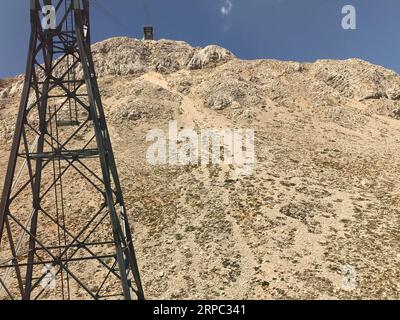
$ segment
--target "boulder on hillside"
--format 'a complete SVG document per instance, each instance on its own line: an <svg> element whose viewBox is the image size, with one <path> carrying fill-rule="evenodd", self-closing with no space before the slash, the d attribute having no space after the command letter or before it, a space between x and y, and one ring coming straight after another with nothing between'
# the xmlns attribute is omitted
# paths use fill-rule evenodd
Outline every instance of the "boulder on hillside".
<svg viewBox="0 0 400 320"><path fill-rule="evenodd" d="M228 50L224 48L214 45L210 45L198 51L194 55L190 60L188 64L188 69L192 70L201 69L208 67L214 67L222 62L226 62L235 58L235 56Z"/></svg>

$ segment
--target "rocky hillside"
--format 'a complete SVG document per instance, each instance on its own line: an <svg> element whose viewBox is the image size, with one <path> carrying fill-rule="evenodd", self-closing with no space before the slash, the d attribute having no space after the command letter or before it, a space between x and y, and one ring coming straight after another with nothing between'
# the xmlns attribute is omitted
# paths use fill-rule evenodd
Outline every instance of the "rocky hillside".
<svg viewBox="0 0 400 320"><path fill-rule="evenodd" d="M400 298L400 234L400 185L398 177L400 170L400 77L394 72L357 59L342 61L321 60L314 63L285 62L272 60L242 61L226 50L217 46L194 48L186 43L166 40L144 42L127 38L115 38L93 45L93 51L101 89L135 238L144 285L148 298L287 299ZM237 176L233 166L150 166L146 159L146 133L153 128L167 129L169 121L174 118L182 128L250 128L255 129L257 162L252 176ZM0 178L3 182L23 78L19 77L0 81Z"/></svg>

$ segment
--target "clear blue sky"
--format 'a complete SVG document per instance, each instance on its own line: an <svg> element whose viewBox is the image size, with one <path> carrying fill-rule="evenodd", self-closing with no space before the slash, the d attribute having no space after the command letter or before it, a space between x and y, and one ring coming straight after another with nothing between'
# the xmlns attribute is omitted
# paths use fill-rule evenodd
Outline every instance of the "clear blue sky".
<svg viewBox="0 0 400 320"><path fill-rule="evenodd" d="M302 61L312 61L322 58L342 59L358 57L395 70L400 73L400 0L229 0L234 4L229 14L223 16L221 9L224 4L228 10L227 0L92 0L92 25L93 41L98 41L113 36L142 37L142 24L151 23L156 26L156 38L163 38L184 40L195 46L204 46L208 44L218 44L229 49L239 57L244 59L267 58ZM0 13L0 77L10 76L23 72L26 62L29 28L29 0L3 1ZM347 4L355 5L357 12L357 31L341 29L341 8ZM147 11L143 2L147 2Z"/></svg>

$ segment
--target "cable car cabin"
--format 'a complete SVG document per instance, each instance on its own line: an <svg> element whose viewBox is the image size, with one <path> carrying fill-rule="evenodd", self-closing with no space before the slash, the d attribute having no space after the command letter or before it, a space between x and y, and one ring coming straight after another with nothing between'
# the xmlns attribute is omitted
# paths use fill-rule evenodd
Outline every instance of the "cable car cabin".
<svg viewBox="0 0 400 320"><path fill-rule="evenodd" d="M144 26L144 40L154 40L154 30L153 26Z"/></svg>

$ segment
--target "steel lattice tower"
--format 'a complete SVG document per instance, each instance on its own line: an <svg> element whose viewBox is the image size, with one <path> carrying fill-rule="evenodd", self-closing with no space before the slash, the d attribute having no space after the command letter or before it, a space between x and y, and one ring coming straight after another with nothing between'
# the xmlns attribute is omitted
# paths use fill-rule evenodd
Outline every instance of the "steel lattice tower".
<svg viewBox="0 0 400 320"><path fill-rule="evenodd" d="M144 298L143 292L122 192L98 87L90 45L89 0L30 0L31 31L28 60L22 96L0 208L0 299L119 299ZM43 25L44 7L50 5L56 9L56 27L50 29Z"/></svg>

